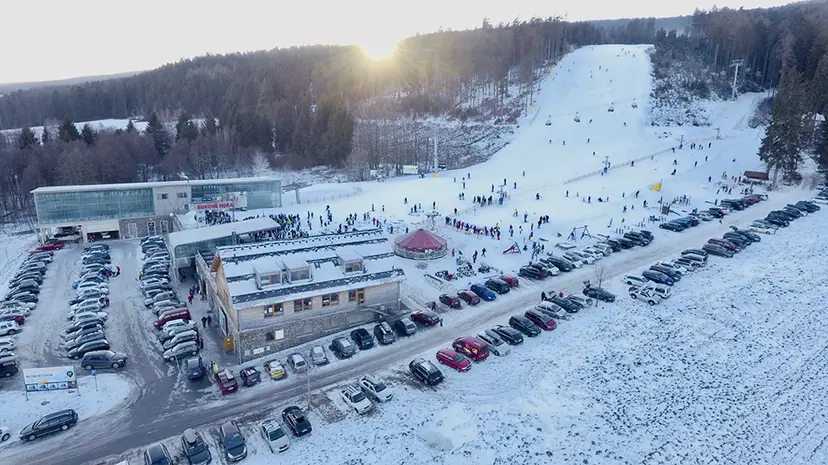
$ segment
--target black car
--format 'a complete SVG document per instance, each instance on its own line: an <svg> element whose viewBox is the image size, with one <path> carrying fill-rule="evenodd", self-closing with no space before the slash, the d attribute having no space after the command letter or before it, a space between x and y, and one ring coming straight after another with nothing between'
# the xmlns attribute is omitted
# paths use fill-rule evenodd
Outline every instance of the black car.
<svg viewBox="0 0 828 465"><path fill-rule="evenodd" d="M607 239L603 242L606 244L610 247L612 248L613 252L617 252L622 250L623 248L622 244L618 241L614 239Z"/></svg>
<svg viewBox="0 0 828 465"><path fill-rule="evenodd" d="M708 256L708 252L704 250L700 249L686 249L681 252L682 256L690 254L698 255L707 258Z"/></svg>
<svg viewBox="0 0 828 465"><path fill-rule="evenodd" d="M127 361L127 356L123 354L114 352L110 350L96 350L84 354L81 366L90 371L96 369L114 368L115 369L123 367Z"/></svg>
<svg viewBox="0 0 828 465"><path fill-rule="evenodd" d="M172 459L165 445L161 443L154 443L144 451L144 465L173 465Z"/></svg>
<svg viewBox="0 0 828 465"><path fill-rule="evenodd" d="M610 292L602 288L589 286L583 290L583 294L589 297L597 299L602 301L609 302L615 302L616 296Z"/></svg>
<svg viewBox="0 0 828 465"><path fill-rule="evenodd" d="M680 232L686 229L681 223L670 221L671 222L660 223L659 228L675 232Z"/></svg>
<svg viewBox="0 0 828 465"><path fill-rule="evenodd" d="M541 334L541 329L530 320L523 315L515 315L510 318L508 322L511 327L530 337L535 337Z"/></svg>
<svg viewBox="0 0 828 465"><path fill-rule="evenodd" d="M746 247L752 243L752 241L744 236L735 232L728 232L723 235L723 239L725 239L738 245L742 247Z"/></svg>
<svg viewBox="0 0 828 465"><path fill-rule="evenodd" d="M503 280L496 278L491 278L485 282L486 287L494 291L499 294L505 294L510 292L511 286Z"/></svg>
<svg viewBox="0 0 828 465"><path fill-rule="evenodd" d="M211 454L208 446L201 435L195 430L191 428L186 429L181 437L181 444L182 450L190 465L205 465L211 462Z"/></svg>
<svg viewBox="0 0 828 465"><path fill-rule="evenodd" d="M643 236L640 235L634 232L628 232L622 236L636 245L641 246L645 246L649 244L649 240Z"/></svg>
<svg viewBox="0 0 828 465"><path fill-rule="evenodd" d="M19 372L19 365L16 357L12 355L4 355L0 357L0 376L8 378L14 375Z"/></svg>
<svg viewBox="0 0 828 465"><path fill-rule="evenodd" d="M442 372L432 363L422 358L413 359L409 364L409 368L412 375L419 379L420 381L429 386L433 386L442 382L444 378Z"/></svg>
<svg viewBox="0 0 828 465"><path fill-rule="evenodd" d="M798 208L787 206L785 206L781 211L787 213L795 218L800 218L804 216L804 214Z"/></svg>
<svg viewBox="0 0 828 465"><path fill-rule="evenodd" d="M392 328L386 321L375 326L373 331L377 341L381 344L385 345L394 343L396 339L396 335Z"/></svg>
<svg viewBox="0 0 828 465"><path fill-rule="evenodd" d="M659 272L666 275L675 282L681 281L681 274L675 270L665 266L658 264L650 266L650 270L654 271Z"/></svg>
<svg viewBox="0 0 828 465"><path fill-rule="evenodd" d="M571 301L565 298L555 295L551 295L547 300L561 307L568 313L577 313L582 307L579 303Z"/></svg>
<svg viewBox="0 0 828 465"><path fill-rule="evenodd" d="M293 432L295 436L302 436L312 432L312 426L301 409L297 406L290 406L282 411L282 419L290 428Z"/></svg>
<svg viewBox="0 0 828 465"><path fill-rule="evenodd" d="M795 205L798 207L803 208L807 211L812 213L820 210L821 208L820 206L812 202L806 201L802 200L804 201L798 201Z"/></svg>
<svg viewBox="0 0 828 465"><path fill-rule="evenodd" d="M559 257L551 257L551 256L540 260L542 264L554 266L561 271L566 272L572 271L574 268L573 264L567 260L563 259Z"/></svg>
<svg viewBox="0 0 828 465"><path fill-rule="evenodd" d="M203 378L206 370L201 357L197 356L195 357L191 357L186 359L183 364L184 368L189 380L199 380Z"/></svg>
<svg viewBox="0 0 828 465"><path fill-rule="evenodd" d="M19 435L20 439L24 441L31 441L43 436L58 432L67 430L78 422L78 415L75 410L67 409L50 414L43 417L37 421L23 428Z"/></svg>
<svg viewBox="0 0 828 465"><path fill-rule="evenodd" d="M703 246L704 250L708 251L710 254L727 258L732 258L734 255L734 253L727 249L719 245L713 244L708 243Z"/></svg>
<svg viewBox="0 0 828 465"><path fill-rule="evenodd" d="M773 216L769 214L763 221L767 222L779 227L785 227L789 226L789 222L787 219L777 216Z"/></svg>
<svg viewBox="0 0 828 465"><path fill-rule="evenodd" d="M712 207L708 209L707 213L716 218L723 218L725 215L720 208L716 207Z"/></svg>
<svg viewBox="0 0 828 465"><path fill-rule="evenodd" d="M525 277L533 279L541 279L546 277L546 273L534 267L530 266L524 266L520 268L518 273L520 277Z"/></svg>
<svg viewBox="0 0 828 465"><path fill-rule="evenodd" d="M506 343L513 346L517 345L522 344L524 340L522 334L518 331L511 327L507 326L498 325L494 327L493 326L492 331L500 337Z"/></svg>
<svg viewBox="0 0 828 465"><path fill-rule="evenodd" d="M79 359L84 356L87 352L103 350L110 350L110 345L106 339L101 339L99 340L91 341L83 344L78 347L68 351L68 357L74 359Z"/></svg>
<svg viewBox="0 0 828 465"><path fill-rule="evenodd" d="M370 333L366 329L362 328L354 329L350 334L351 338L356 344L360 350L365 350L374 347L374 340Z"/></svg>
<svg viewBox="0 0 828 465"><path fill-rule="evenodd" d="M649 269L642 271L642 275L649 280L661 284L672 286L675 284L675 281L667 275L658 271Z"/></svg>
<svg viewBox="0 0 828 465"><path fill-rule="evenodd" d="M618 237L614 239L614 240L620 243L623 249L629 249L635 246L637 244L631 240L626 238L627 237Z"/></svg>
<svg viewBox="0 0 828 465"><path fill-rule="evenodd" d="M651 242L654 240L654 236L650 231L641 229L637 233L640 235L644 237L650 241Z"/></svg>
<svg viewBox="0 0 828 465"><path fill-rule="evenodd" d="M231 420L221 424L219 430L220 436L220 440L225 452L225 456L231 461L235 462L244 459L247 455L246 441L240 430L239 426L235 420Z"/></svg>

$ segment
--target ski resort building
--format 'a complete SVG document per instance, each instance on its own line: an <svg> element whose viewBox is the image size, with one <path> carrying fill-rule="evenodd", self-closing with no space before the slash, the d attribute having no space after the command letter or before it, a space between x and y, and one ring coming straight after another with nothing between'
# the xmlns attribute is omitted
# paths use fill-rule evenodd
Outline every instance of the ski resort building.
<svg viewBox="0 0 828 465"><path fill-rule="evenodd" d="M403 270L396 266L397 261L390 243L378 228L341 234L328 234L299 239L223 247L219 247L210 264L202 257L200 267L210 267L206 278L202 275L211 308L217 313L220 326L226 337L231 340L241 363L330 334L370 322L392 317L400 310L400 283L405 278Z"/></svg>
<svg viewBox="0 0 828 465"><path fill-rule="evenodd" d="M174 215L193 210L222 210L276 208L281 207L281 181L270 178L241 178L239 179L188 180L157 182L43 187L32 190L40 233L45 237L53 237L58 231L71 230L85 242L103 238L135 238L158 234L165 234L181 229Z"/></svg>

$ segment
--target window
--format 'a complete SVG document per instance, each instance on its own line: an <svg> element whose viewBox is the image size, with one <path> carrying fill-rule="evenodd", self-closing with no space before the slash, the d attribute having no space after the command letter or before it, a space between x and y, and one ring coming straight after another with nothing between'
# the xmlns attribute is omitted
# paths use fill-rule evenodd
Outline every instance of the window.
<svg viewBox="0 0 828 465"><path fill-rule="evenodd" d="M359 272L363 271L363 263L360 261L357 261L353 262L347 262L345 265L345 272Z"/></svg>
<svg viewBox="0 0 828 465"><path fill-rule="evenodd" d="M168 194L164 193L160 193L162 194L158 194L158 199L160 200L164 200L168 199Z"/></svg>
<svg viewBox="0 0 828 465"><path fill-rule="evenodd" d="M260 284L263 286L277 284L281 283L281 273L272 273L274 274L260 275Z"/></svg>
<svg viewBox="0 0 828 465"><path fill-rule="evenodd" d="M306 324L302 326L302 327L299 331L300 335L303 336L312 335L313 333L313 328L310 324Z"/></svg>
<svg viewBox="0 0 828 465"><path fill-rule="evenodd" d="M111 190L107 189L90 191L43 193L35 193L34 198L38 219L43 223L54 223L84 221L103 219L149 217L155 214L153 194L152 188Z"/></svg>
<svg viewBox="0 0 828 465"><path fill-rule="evenodd" d="M294 312L300 312L306 310L312 309L312 298L306 298L304 299L299 299L294 301Z"/></svg>
<svg viewBox="0 0 828 465"><path fill-rule="evenodd" d="M188 197L188 194L185 192L181 192L177 193L177 198L182 199L184 199Z"/></svg>
<svg viewBox="0 0 828 465"><path fill-rule="evenodd" d="M358 289L354 290L349 290L349 302L353 302L355 301L359 304L365 304L365 289Z"/></svg>
<svg viewBox="0 0 828 465"><path fill-rule="evenodd" d="M290 276L291 282L296 281L307 279L309 279L309 269L307 268L302 268L304 269L295 270L290 272Z"/></svg>
<svg viewBox="0 0 828 465"><path fill-rule="evenodd" d="M324 307L328 306L337 305L339 304L339 294L337 293L332 293L334 294L330 294L324 295L322 297L322 306Z"/></svg>
<svg viewBox="0 0 828 465"><path fill-rule="evenodd" d="M331 318L329 321L329 329L335 329L340 327L340 322L339 318Z"/></svg>
<svg viewBox="0 0 828 465"><path fill-rule="evenodd" d="M265 334L265 340L269 342L275 340L275 337L273 332L268 332L266 333Z"/></svg>
<svg viewBox="0 0 828 465"><path fill-rule="evenodd" d="M264 307L264 317L270 317L278 315L283 315L283 305L284 304L280 303L269 305Z"/></svg>

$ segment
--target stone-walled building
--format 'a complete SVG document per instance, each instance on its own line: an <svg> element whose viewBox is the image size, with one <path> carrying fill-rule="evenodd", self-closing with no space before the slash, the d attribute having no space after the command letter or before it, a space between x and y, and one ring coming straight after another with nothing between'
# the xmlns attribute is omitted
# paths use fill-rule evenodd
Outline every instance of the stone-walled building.
<svg viewBox="0 0 828 465"><path fill-rule="evenodd" d="M209 297L225 336L231 339L241 363L330 334L395 314L400 308L400 283L405 279L403 270L395 266L397 259L388 240L379 229L338 234L319 235L301 239L222 247L218 248L210 266L215 286L206 286L212 293Z"/></svg>

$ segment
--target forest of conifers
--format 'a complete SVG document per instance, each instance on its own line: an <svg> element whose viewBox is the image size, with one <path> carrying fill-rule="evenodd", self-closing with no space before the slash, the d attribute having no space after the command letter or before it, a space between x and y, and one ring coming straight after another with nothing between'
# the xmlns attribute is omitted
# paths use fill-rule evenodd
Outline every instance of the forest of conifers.
<svg viewBox="0 0 828 465"><path fill-rule="evenodd" d="M713 72L727 73L732 59L745 59L742 75L743 88L752 90L776 87L785 69L796 69L809 87L813 109L823 110L828 102L828 92L819 93L820 64L828 71L828 6L824 3L802 3L771 9L698 11L689 20L688 36L657 29L655 19L634 19L624 27L604 27L597 23L569 23L553 17L493 25L488 22L471 31L443 31L403 39L393 58L376 62L364 56L358 47L313 46L224 55L212 55L184 60L133 76L62 87L34 88L0 95L0 130L45 125L53 129L45 144L25 130L0 143L0 214L28 208L28 191L41 185L117 182L164 178L184 173L194 178L241 173L265 157L270 163L288 163L294 167L321 165L343 166L352 152L353 133L361 121L441 115L465 120L479 115L507 120L521 110L506 104L515 92L530 94L541 71L575 46L605 43L653 43L679 58L689 55L706 63ZM107 134L72 134L68 122L137 117L178 123L175 131L160 129L146 135L130 130ZM218 119L218 124L200 128L188 118Z"/></svg>

